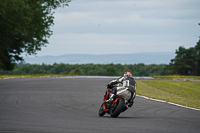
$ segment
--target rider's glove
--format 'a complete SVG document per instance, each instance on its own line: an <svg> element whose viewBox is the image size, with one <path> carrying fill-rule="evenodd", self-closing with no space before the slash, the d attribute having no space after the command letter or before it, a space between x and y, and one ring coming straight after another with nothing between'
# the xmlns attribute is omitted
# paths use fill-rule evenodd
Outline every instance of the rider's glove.
<svg viewBox="0 0 200 133"><path fill-rule="evenodd" d="M111 83L107 84L107 88L111 88L113 87L109 84Z"/></svg>

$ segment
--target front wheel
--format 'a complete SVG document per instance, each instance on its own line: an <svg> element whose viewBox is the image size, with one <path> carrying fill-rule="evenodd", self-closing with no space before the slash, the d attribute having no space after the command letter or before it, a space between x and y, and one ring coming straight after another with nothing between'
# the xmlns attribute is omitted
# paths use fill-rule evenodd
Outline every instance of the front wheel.
<svg viewBox="0 0 200 133"><path fill-rule="evenodd" d="M121 112L124 108L125 104L125 100L121 98L119 98L117 103L111 105L110 116L113 117L118 117Z"/></svg>
<svg viewBox="0 0 200 133"><path fill-rule="evenodd" d="M105 114L104 110L103 109L103 104L102 104L99 110L99 116L104 116Z"/></svg>

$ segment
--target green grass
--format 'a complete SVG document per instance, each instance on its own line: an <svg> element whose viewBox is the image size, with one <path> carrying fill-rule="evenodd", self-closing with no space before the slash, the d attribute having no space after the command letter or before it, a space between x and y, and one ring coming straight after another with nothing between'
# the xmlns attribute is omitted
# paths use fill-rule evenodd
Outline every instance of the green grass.
<svg viewBox="0 0 200 133"><path fill-rule="evenodd" d="M146 96L152 98L174 103L189 107L196 108L200 109L200 82L184 81L147 81L143 80L141 81L137 81L137 94L139 95Z"/></svg>
<svg viewBox="0 0 200 133"><path fill-rule="evenodd" d="M158 79L200 79L200 76L188 76L174 75L168 75L164 76L153 76L153 78Z"/></svg>

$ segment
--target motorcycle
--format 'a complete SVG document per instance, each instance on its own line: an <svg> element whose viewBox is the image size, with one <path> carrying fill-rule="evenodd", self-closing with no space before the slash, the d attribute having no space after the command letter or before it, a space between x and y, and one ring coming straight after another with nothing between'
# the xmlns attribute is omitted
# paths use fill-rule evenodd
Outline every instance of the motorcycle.
<svg viewBox="0 0 200 133"><path fill-rule="evenodd" d="M103 116L107 113L108 115L109 113L111 117L118 117L120 114L121 113L127 110L128 109L128 105L126 105L126 101L132 97L133 97L133 93L135 96L135 91L133 87L127 87L121 86L123 87L117 87L117 91L114 99L110 102L106 102L110 97L109 87L108 89L107 87L103 100L103 102L99 110L99 116Z"/></svg>

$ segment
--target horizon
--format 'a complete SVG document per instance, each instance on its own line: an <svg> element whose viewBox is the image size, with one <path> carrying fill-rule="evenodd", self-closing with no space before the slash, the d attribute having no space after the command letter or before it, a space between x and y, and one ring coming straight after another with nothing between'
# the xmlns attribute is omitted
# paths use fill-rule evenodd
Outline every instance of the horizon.
<svg viewBox="0 0 200 133"><path fill-rule="evenodd" d="M175 56L175 52L141 52L139 53L122 53L116 54L118 53L104 54L86 54L82 53L84 54L79 53L81 54L77 53L79 54L71 53L73 54L69 54L65 53L67 54L57 55L45 55L41 56L33 55L31 56L27 55L29 56L23 55L24 58L30 58L28 57L33 58L31 57L36 58L37 57L52 56L57 56L72 55L92 55L96 56L101 55L99 56L104 55L125 55L140 54L154 54L158 53L156 54L161 53L174 53Z"/></svg>
<svg viewBox="0 0 200 133"><path fill-rule="evenodd" d="M172 59L175 57L175 53L171 52L150 52L146 53L142 53L126 54L107 54L103 55L83 54L68 54L56 56L49 55L51 56L30 57L24 57L25 61L26 62L32 64L43 64L41 63L48 64L58 63L77 64L91 64L89 63L96 64L112 64L110 63L117 64L136 64L140 63L147 64L169 64L171 59Z"/></svg>

